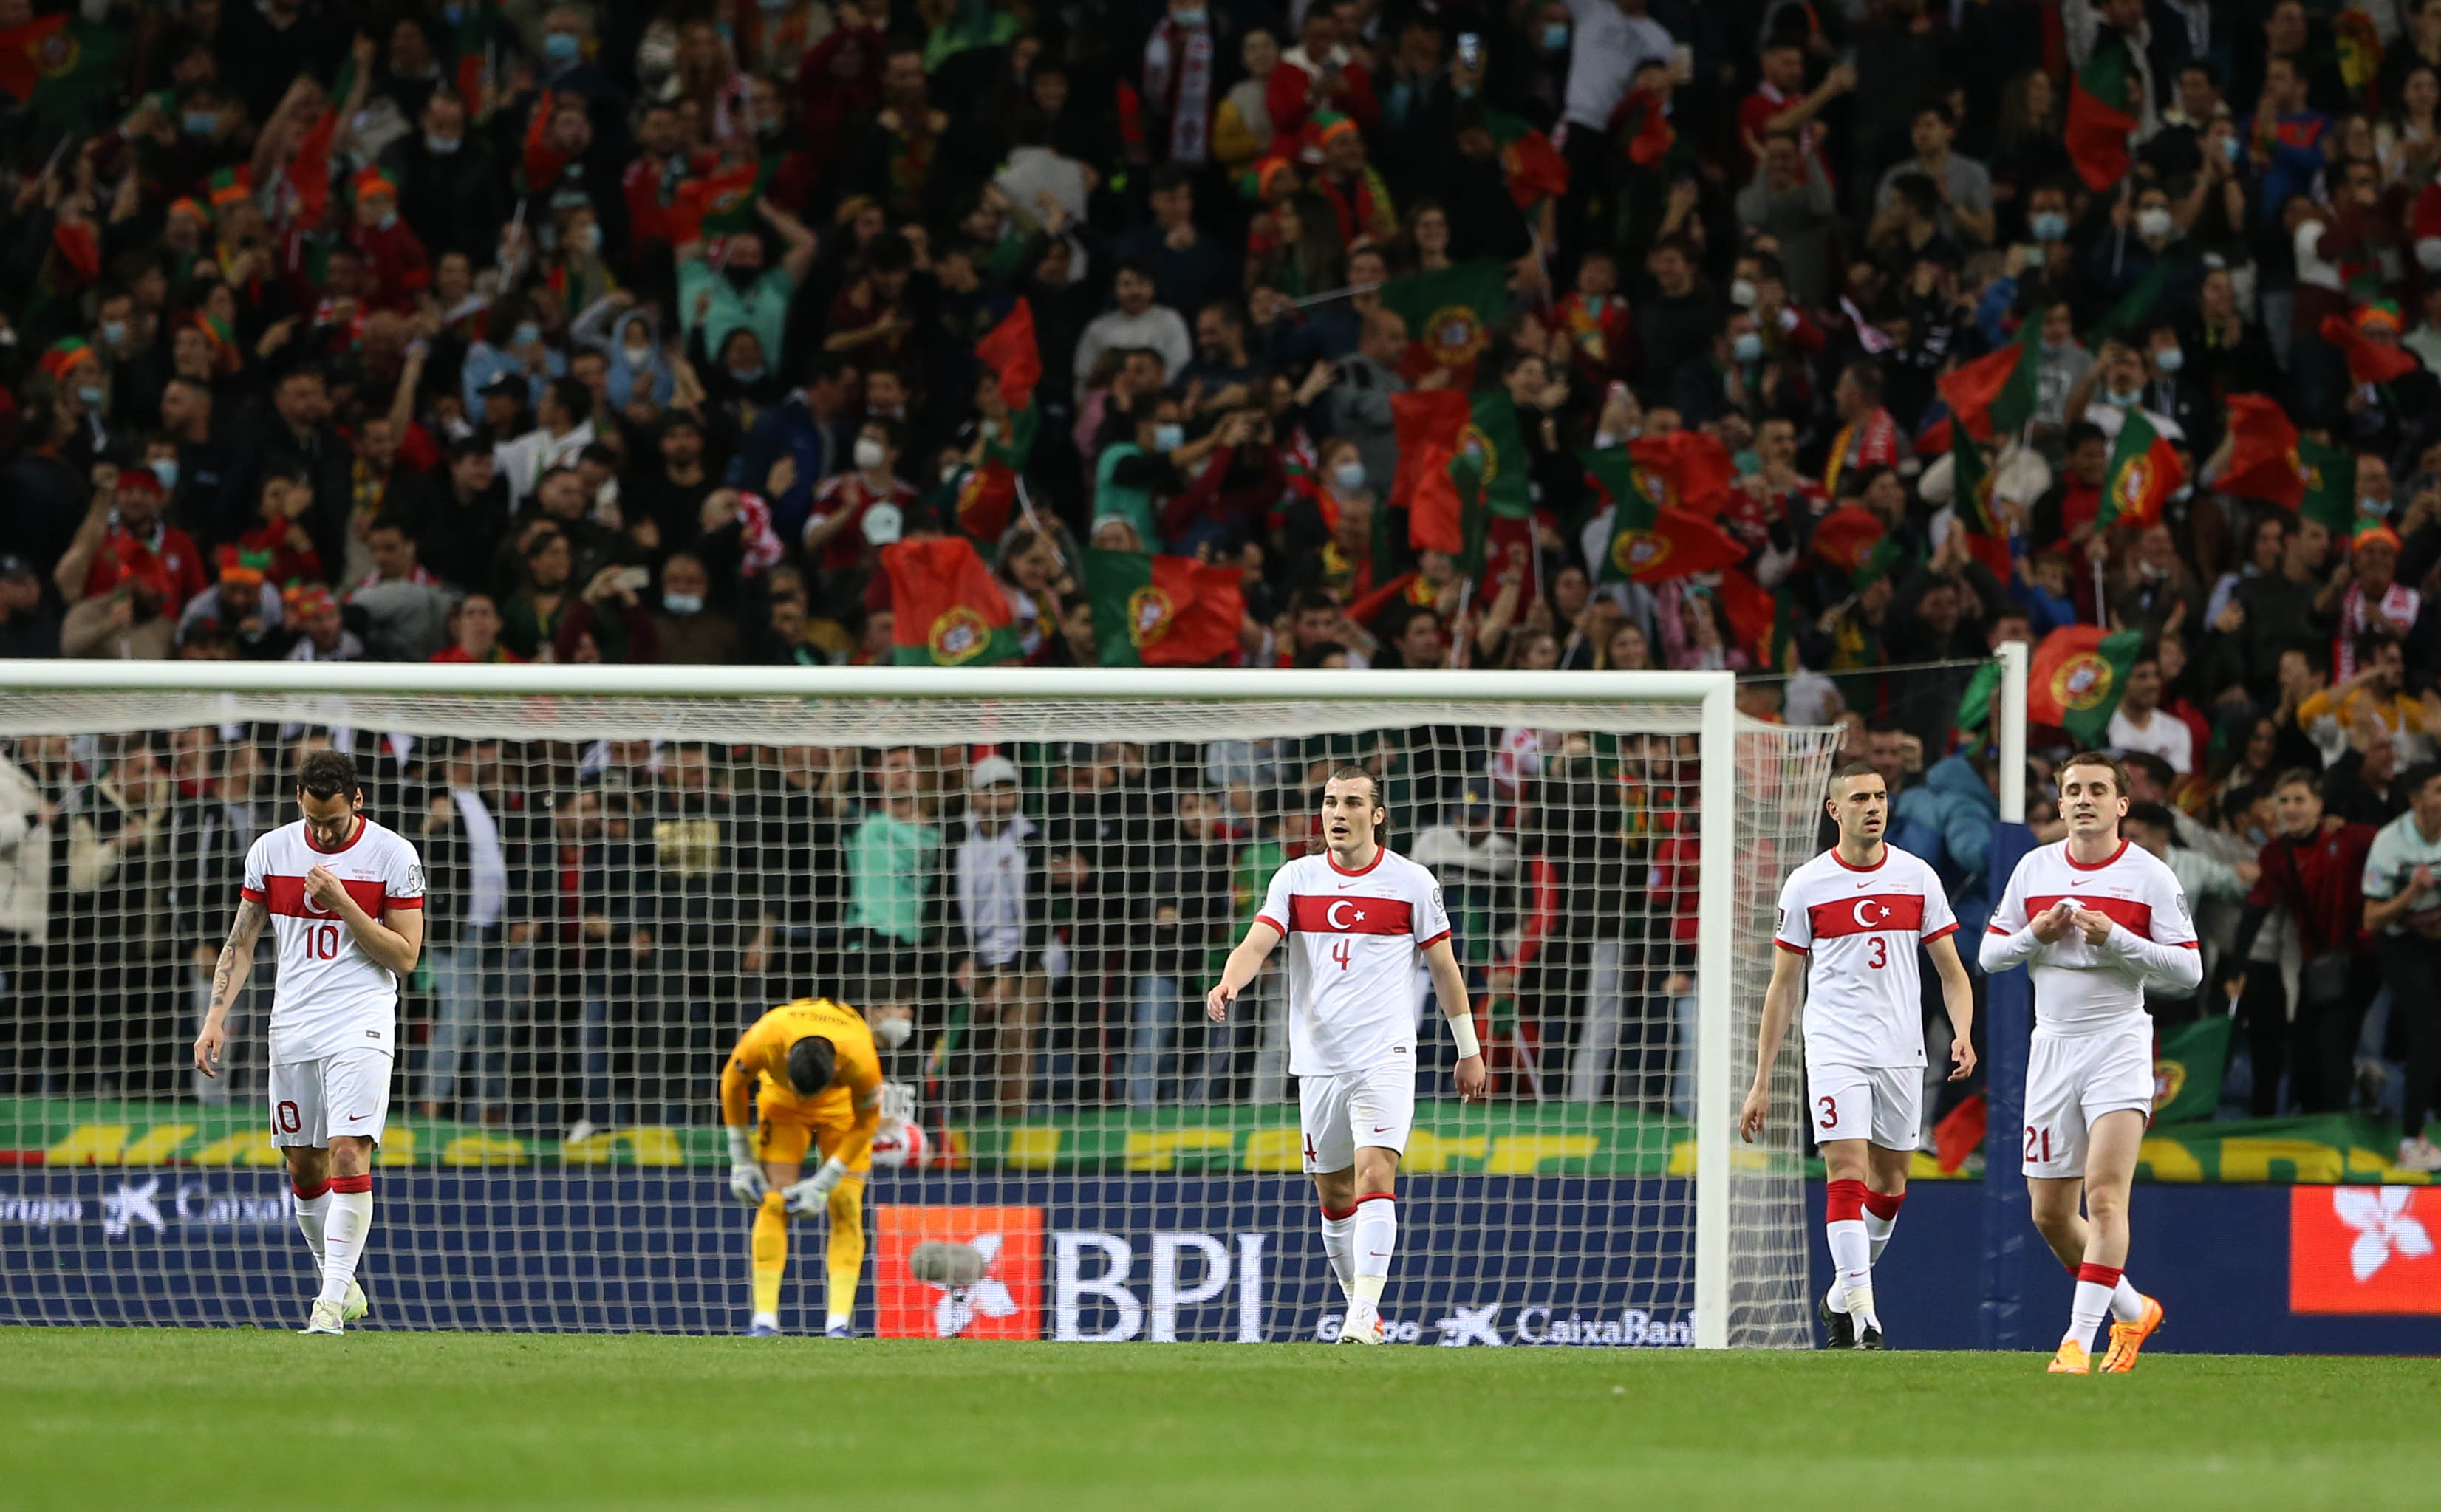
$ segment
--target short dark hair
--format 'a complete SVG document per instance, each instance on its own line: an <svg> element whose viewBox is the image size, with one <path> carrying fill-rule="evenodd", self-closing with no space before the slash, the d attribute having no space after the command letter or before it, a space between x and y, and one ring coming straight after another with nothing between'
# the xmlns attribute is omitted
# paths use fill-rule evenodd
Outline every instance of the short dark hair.
<svg viewBox="0 0 2441 1512"><path fill-rule="evenodd" d="M1883 774L1868 761L1851 761L1842 764L1834 770L1829 780L1832 788L1835 789L1838 783L1848 779L1870 776L1881 780Z"/></svg>
<svg viewBox="0 0 2441 1512"><path fill-rule="evenodd" d="M2072 754L2056 768L2055 780L2063 778L2066 771L2076 766L2098 767L2111 773L2115 795L2122 798L2128 796L2128 784L2125 766L2118 760L2106 752L2095 750L2088 750Z"/></svg>
<svg viewBox="0 0 2441 1512"><path fill-rule="evenodd" d="M2436 778L2441 778L2441 762L2424 761L2413 765L2400 774L2399 781L2404 790L2411 799Z"/></svg>
<svg viewBox="0 0 2441 1512"><path fill-rule="evenodd" d="M554 402L572 419L580 421L592 413L593 392L580 380L569 377L551 380L548 390Z"/></svg>
<svg viewBox="0 0 2441 1512"><path fill-rule="evenodd" d="M2153 802L2134 803L2125 817L2127 821L2141 823L2159 829L2166 834L2175 835L2176 829L2174 814L2166 805Z"/></svg>
<svg viewBox="0 0 2441 1512"><path fill-rule="evenodd" d="M299 793L320 799L343 796L355 797L361 790L355 764L350 753L324 747L306 754L298 766L297 787Z"/></svg>
<svg viewBox="0 0 2441 1512"><path fill-rule="evenodd" d="M796 1040L790 1045L787 1060L787 1079L799 1096L808 1096L829 1087L835 1073L836 1052L831 1040L819 1036L805 1036Z"/></svg>
<svg viewBox="0 0 2441 1512"><path fill-rule="evenodd" d="M2099 425L2088 421L2079 420L2072 423L2066 428L2063 443L2067 450L2073 451L2088 441L2107 441L2108 438Z"/></svg>
<svg viewBox="0 0 2441 1512"><path fill-rule="evenodd" d="M2141 772L2150 782L2166 789L2176 783L2178 773L2162 757L2149 751L2131 751L2117 761L2123 780L2120 791L2125 794L2125 776L2130 772Z"/></svg>
<svg viewBox="0 0 2441 1512"><path fill-rule="evenodd" d="M2357 635L2353 646L2354 656L2360 670L2374 661L2384 648L2400 646L2397 638L2384 630L2371 629Z"/></svg>

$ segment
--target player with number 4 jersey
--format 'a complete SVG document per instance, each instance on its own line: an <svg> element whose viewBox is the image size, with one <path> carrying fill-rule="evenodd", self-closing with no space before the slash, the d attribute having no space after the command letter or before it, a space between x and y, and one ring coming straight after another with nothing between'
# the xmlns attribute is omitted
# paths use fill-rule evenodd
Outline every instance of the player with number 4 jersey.
<svg viewBox="0 0 2441 1512"><path fill-rule="evenodd" d="M1206 999L1209 1019L1224 1022L1229 1005L1254 980L1275 945L1287 942L1292 1072L1299 1078L1304 1169L1315 1181L1326 1250L1347 1305L1340 1341L1370 1345L1381 1341L1380 1302L1397 1235L1395 1174L1413 1123L1420 963L1428 971L1460 1056L1455 1079L1462 1097L1472 1100L1483 1091L1485 1071L1439 887L1430 872L1379 844L1387 819L1376 777L1349 766L1329 779L1321 806L1326 851L1288 861L1274 876L1264 903Z"/></svg>
<svg viewBox="0 0 2441 1512"><path fill-rule="evenodd" d="M2035 1227L2076 1279L2070 1323L2049 1368L2055 1374L2088 1374L2091 1340L2106 1310L2114 1320L2103 1372L2125 1373L2162 1321L2162 1308L2125 1280L2129 1191L2154 1100L2153 1026L2143 1002L2148 985L2183 997L2201 983L2201 963L2187 900L2167 865L2119 835L2129 802L2125 770L2106 753L2071 756L2058 770L2060 810L2068 838L2026 853L2008 881L1979 954L1989 974L2028 964L2036 1007L2024 1089L2023 1166Z"/></svg>
<svg viewBox="0 0 2441 1512"><path fill-rule="evenodd" d="M424 937L424 876L416 853L403 837L367 819L353 757L322 748L304 755L298 769L298 821L260 837L249 851L236 919L217 961L209 1006L194 1045L194 1064L208 1076L218 1076L227 1017L250 972L256 942L267 921L278 942L278 974L269 1023L271 1135L289 1170L299 1226L315 1256L320 1285L305 1333L335 1334L370 1309L355 1274L372 1218L371 1158L385 1129L395 1046L398 983L414 969Z"/></svg>
<svg viewBox="0 0 2441 1512"><path fill-rule="evenodd" d="M1939 876L1926 861L1883 840L1890 808L1886 781L1870 765L1855 762L1834 773L1825 805L1839 829L1839 842L1789 875L1780 897L1774 972L1765 995L1756 1074L1741 1114L1741 1133L1749 1143L1760 1137L1769 1114L1771 1072L1795 1010L1800 975L1805 983L1804 1050L1809 1119L1827 1171L1826 1231L1837 1278L1820 1307L1828 1348L1884 1348L1871 1278L1905 1198L1907 1171L1920 1139L1925 1052L1918 951L1934 959L1953 1031L1950 1080L1962 1080L1974 1070L1972 988L1955 946L1957 924Z"/></svg>

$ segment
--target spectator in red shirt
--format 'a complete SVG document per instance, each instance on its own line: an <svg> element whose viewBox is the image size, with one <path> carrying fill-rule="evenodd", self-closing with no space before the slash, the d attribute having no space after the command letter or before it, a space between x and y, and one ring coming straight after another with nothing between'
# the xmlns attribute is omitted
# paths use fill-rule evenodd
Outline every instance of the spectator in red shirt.
<svg viewBox="0 0 2441 1512"><path fill-rule="evenodd" d="M1814 155L1827 178L1835 185L1826 150L1829 134L1819 117L1832 100L1854 88L1857 76L1853 63L1835 63L1811 93L1803 88L1805 50L1798 42L1777 38L1765 44L1760 54L1761 75L1756 88L1740 103L1738 117L1740 144L1746 177L1751 177L1765 136L1775 130L1797 132L1801 152Z"/></svg>
<svg viewBox="0 0 2441 1512"><path fill-rule="evenodd" d="M429 658L436 663L520 663L525 659L498 643L503 621L491 595L475 591L462 598L449 615L448 623L455 643Z"/></svg>
<svg viewBox="0 0 2441 1512"><path fill-rule="evenodd" d="M371 307L407 314L413 312L415 297L431 286L430 263L422 241L398 213L398 189L379 169L366 169L354 176L355 220L350 238L364 259L366 282L365 300Z"/></svg>
<svg viewBox="0 0 2441 1512"><path fill-rule="evenodd" d="M1327 108L1352 117L1368 134L1378 124L1379 109L1367 69L1342 45L1335 9L1317 4L1309 10L1303 22L1301 45L1283 53L1266 84L1266 106L1276 140L1293 139L1313 112Z"/></svg>
<svg viewBox="0 0 2441 1512"><path fill-rule="evenodd" d="M99 491L84 523L55 571L55 583L70 604L109 593L130 580L172 607L186 603L210 585L201 554L190 536L163 518L164 495L157 476L148 468L120 469L113 488Z"/></svg>
<svg viewBox="0 0 2441 1512"><path fill-rule="evenodd" d="M2260 1117L2275 1112L2285 1038L2294 1099L2307 1111L2344 1110L2348 1106L2359 1021L2380 983L2377 958L2362 940L2365 858L2378 831L2370 825L2326 818L2316 774L2294 767L2273 781L2274 814L2280 831L2259 853L2260 876L2247 902L2230 957L2240 968L2227 986L2248 1023L2254 1068L2253 1112ZM2297 1006L2290 1015L2278 969L2250 972L2244 968L2260 927L2274 908L2285 909L2297 927L2303 960Z"/></svg>
<svg viewBox="0 0 2441 1512"><path fill-rule="evenodd" d="M887 419L868 419L858 432L853 447L854 470L826 477L816 487L803 535L803 549L827 573L848 572L870 567L875 553L862 530L864 515L876 505L889 503L905 514L916 501L916 491L895 474L903 441L900 426Z"/></svg>

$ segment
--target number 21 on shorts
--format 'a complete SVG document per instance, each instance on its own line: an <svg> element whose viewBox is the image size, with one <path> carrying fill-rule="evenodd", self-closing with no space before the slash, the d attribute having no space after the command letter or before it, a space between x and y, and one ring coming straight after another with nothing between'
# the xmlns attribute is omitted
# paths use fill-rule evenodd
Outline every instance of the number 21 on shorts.
<svg viewBox="0 0 2441 1512"><path fill-rule="evenodd" d="M2051 1130L2027 1125L2024 1131L2025 1143L2023 1161L2028 1163L2048 1163L2052 1160Z"/></svg>

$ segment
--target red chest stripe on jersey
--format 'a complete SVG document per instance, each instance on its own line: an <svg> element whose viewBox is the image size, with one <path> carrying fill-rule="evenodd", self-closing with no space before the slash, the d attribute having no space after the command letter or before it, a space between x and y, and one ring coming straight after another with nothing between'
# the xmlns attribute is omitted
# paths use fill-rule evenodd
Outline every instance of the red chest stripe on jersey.
<svg viewBox="0 0 2441 1512"><path fill-rule="evenodd" d="M1925 904L1921 894L1894 893L1864 893L1857 896L1810 905L1808 912L1812 932L1817 938L1922 929Z"/></svg>
<svg viewBox="0 0 2441 1512"><path fill-rule="evenodd" d="M2072 898L2078 906L2103 913L2139 937L2150 939L2152 911L2149 905L2139 900L2075 893L2065 893L2052 896L2032 896L2026 899L2027 917L2030 922L2065 899Z"/></svg>
<svg viewBox="0 0 2441 1512"><path fill-rule="evenodd" d="M265 878L268 909L275 915L320 918L336 918L334 912L310 903L306 896L304 877L270 875ZM341 879L348 893L370 916L377 920L382 917L386 905L384 885L379 879Z"/></svg>
<svg viewBox="0 0 2441 1512"><path fill-rule="evenodd" d="M1387 935L1411 935L1413 927L1412 906L1407 900L1347 895L1292 895L1290 927L1296 932Z"/></svg>

